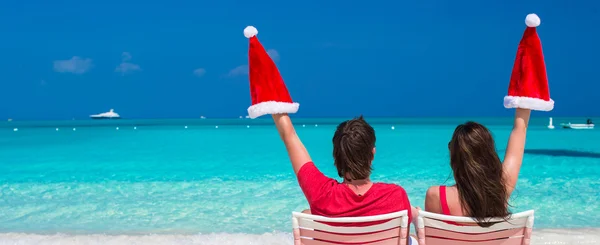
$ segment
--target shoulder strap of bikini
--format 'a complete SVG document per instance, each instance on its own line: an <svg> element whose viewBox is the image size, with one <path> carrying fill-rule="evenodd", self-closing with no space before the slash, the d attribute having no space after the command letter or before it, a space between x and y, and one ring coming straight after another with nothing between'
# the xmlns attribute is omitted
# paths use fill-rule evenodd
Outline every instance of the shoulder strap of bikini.
<svg viewBox="0 0 600 245"><path fill-rule="evenodd" d="M450 212L449 207L447 202L446 191L446 186L439 186L439 192L440 200L442 211L444 215L450 215Z"/></svg>

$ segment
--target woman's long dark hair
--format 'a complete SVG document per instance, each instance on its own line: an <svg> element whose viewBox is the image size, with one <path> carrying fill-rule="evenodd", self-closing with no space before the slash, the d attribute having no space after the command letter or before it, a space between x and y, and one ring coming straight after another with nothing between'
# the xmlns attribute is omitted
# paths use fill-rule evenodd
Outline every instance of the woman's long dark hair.
<svg viewBox="0 0 600 245"><path fill-rule="evenodd" d="M501 161L496 151L493 138L489 130L481 124L473 122L467 122L456 127L452 139L449 144L451 167L453 171L459 195L460 203L464 214L474 218L481 227L488 227L492 225L487 218L494 217L506 218L510 215L508 208L508 198Z"/></svg>

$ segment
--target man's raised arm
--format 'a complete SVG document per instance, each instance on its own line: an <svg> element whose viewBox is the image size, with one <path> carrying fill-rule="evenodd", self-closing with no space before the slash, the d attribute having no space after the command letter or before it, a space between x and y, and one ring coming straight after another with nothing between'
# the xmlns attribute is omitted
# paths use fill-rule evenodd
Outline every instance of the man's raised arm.
<svg viewBox="0 0 600 245"><path fill-rule="evenodd" d="M286 147L293 168L295 173L297 174L303 165L308 162L312 161L305 147L299 138L295 131L294 127L288 114L273 114L272 116L280 136Z"/></svg>

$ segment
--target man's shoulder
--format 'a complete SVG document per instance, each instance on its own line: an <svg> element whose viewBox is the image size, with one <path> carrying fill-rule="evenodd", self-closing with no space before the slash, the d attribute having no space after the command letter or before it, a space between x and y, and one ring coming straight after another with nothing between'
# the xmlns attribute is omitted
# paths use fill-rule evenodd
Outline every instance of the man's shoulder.
<svg viewBox="0 0 600 245"><path fill-rule="evenodd" d="M334 189L337 183L337 181L324 175L314 164L313 162L306 162L300 169L297 174L298 183L308 201L311 205L324 197L329 196L332 191L336 191Z"/></svg>
<svg viewBox="0 0 600 245"><path fill-rule="evenodd" d="M299 169L297 174L300 175L302 173L309 171L313 171L317 170L318 172L318 169L312 161L309 161L305 163Z"/></svg>
<svg viewBox="0 0 600 245"><path fill-rule="evenodd" d="M376 183L378 189L377 193L371 193L376 194L379 198L383 199L385 203L392 202L391 207L393 207L391 211L393 212L410 208L410 202L407 194L405 190L402 186L396 184L390 183ZM410 210L409 213L410 215Z"/></svg>
<svg viewBox="0 0 600 245"><path fill-rule="evenodd" d="M299 180L300 179L307 179L312 181L316 178L323 180L325 179L331 181L338 182L334 180L334 179L327 176L322 173L312 161L305 163L299 170L297 174Z"/></svg>
<svg viewBox="0 0 600 245"><path fill-rule="evenodd" d="M402 189L403 191L403 187L397 184L393 183L392 183L377 182L373 184L380 186L381 187L393 189Z"/></svg>
<svg viewBox="0 0 600 245"><path fill-rule="evenodd" d="M406 195L406 193L405 189L401 186L397 184L391 183L376 183L373 185L376 185L378 189L388 192L392 193L390 194L402 195Z"/></svg>

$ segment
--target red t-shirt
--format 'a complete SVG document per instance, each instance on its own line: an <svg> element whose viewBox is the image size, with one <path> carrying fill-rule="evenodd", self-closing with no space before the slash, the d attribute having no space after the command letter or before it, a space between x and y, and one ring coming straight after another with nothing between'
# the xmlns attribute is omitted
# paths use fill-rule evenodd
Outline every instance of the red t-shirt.
<svg viewBox="0 0 600 245"><path fill-rule="evenodd" d="M297 175L299 184L309 204L310 208L312 214L330 217L355 217L385 214L404 210L408 210L409 225L412 219L411 206L407 194L403 188L395 184L377 183L373 183L372 187L362 196L357 195L346 185L339 183L334 179L327 177L317 169L313 162L308 162L302 166Z"/></svg>

